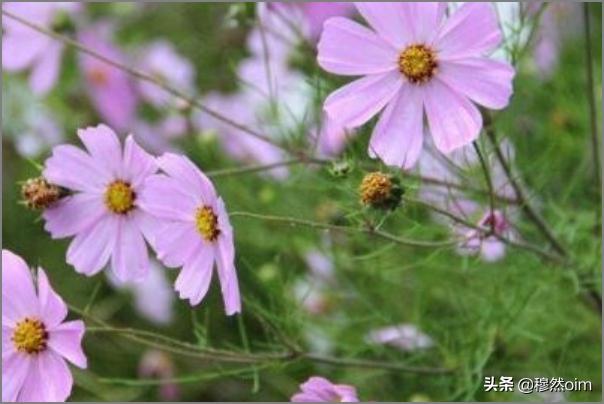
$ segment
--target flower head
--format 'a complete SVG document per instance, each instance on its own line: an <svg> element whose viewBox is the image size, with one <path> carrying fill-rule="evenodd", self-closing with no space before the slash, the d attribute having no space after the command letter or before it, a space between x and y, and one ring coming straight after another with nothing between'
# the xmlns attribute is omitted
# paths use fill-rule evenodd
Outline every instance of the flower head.
<svg viewBox="0 0 604 404"><path fill-rule="evenodd" d="M411 324L401 324L398 325L380 328L370 332L367 337L368 342L375 344L386 345L394 347L404 351L411 351L428 348L433 346L433 341L429 336L423 333L415 326Z"/></svg>
<svg viewBox="0 0 604 404"><path fill-rule="evenodd" d="M74 192L44 211L45 229L55 238L75 237L67 250L67 262L75 267L76 271L91 276L99 272L111 258L111 266L117 278L123 281L140 280L147 275L149 263L144 235L150 243L150 229L154 227L153 218L140 209L138 201L145 179L157 170L155 159L147 153L128 135L123 150L117 135L108 126L100 125L79 130L77 134L86 147L86 152L70 145L61 145L54 148L52 156L45 162L44 177L50 182Z"/></svg>
<svg viewBox="0 0 604 404"><path fill-rule="evenodd" d="M398 179L390 175L379 172L373 172L366 175L361 182L359 189L361 204L380 209L394 209L400 204L403 190L400 186Z"/></svg>
<svg viewBox="0 0 604 404"><path fill-rule="evenodd" d="M309 378L306 382L300 385L301 391L292 396L290 400L292 402L359 402L359 401L355 387L341 384L335 384L322 377L314 376Z"/></svg>
<svg viewBox="0 0 604 404"><path fill-rule="evenodd" d="M166 173L152 176L145 181L144 191L140 197L140 205L164 224L156 228L154 244L159 260L169 267L182 267L175 286L181 298L189 300L192 305L198 305L205 296L209 288L214 266L216 266L227 314L231 315L241 311L240 297L236 270L234 265L235 255L233 233L223 200L217 194L211 181L186 157L170 153L166 153L158 159L159 167Z"/></svg>
<svg viewBox="0 0 604 404"><path fill-rule="evenodd" d="M80 53L79 57L80 67L87 84L86 88L93 104L102 119L118 131L125 131L129 130L134 121L138 101L131 78L127 73L85 53ZM96 24L79 33L78 39L83 45L116 62L123 62L125 57L120 50L109 41L111 25Z"/></svg>
<svg viewBox="0 0 604 404"><path fill-rule="evenodd" d="M58 186L51 184L43 177L37 177L26 180L21 187L21 192L24 204L31 209L44 209L50 206L59 200L63 196L63 192Z"/></svg>
<svg viewBox="0 0 604 404"><path fill-rule="evenodd" d="M347 18L335 17L326 21L318 47L318 62L325 70L340 75L365 76L331 93L323 106L329 116L347 128L360 127L384 109L374 129L369 146L369 154L393 166L409 168L415 164L422 149L425 113L429 129L437 149L443 153L449 153L477 139L482 126L482 116L474 103L493 109L500 109L506 106L512 93L513 68L507 63L492 60L487 56L500 43L501 35L494 9L487 3L466 3L445 19L446 3L355 3L359 12L370 25L369 29Z"/></svg>
<svg viewBox="0 0 604 404"><path fill-rule="evenodd" d="M39 268L37 274L37 288L33 280L27 264L18 256L7 250L2 251L2 401L47 402L65 401L71 393L73 379L65 360L81 368L87 368L87 360L81 346L85 329L83 321L64 321L67 315L67 307L59 295L53 290L43 269Z"/></svg>
<svg viewBox="0 0 604 404"><path fill-rule="evenodd" d="M59 75L61 58L64 47L62 43L23 24L3 15L2 20L3 31L2 42L2 61L3 69L10 71L18 71L30 69L29 85L34 92L41 95L47 93L55 84ZM56 23L65 19L65 15L73 15L79 10L80 4L76 2L47 2L43 3L33 2L4 2L1 8L30 22L46 28L55 29L59 28Z"/></svg>

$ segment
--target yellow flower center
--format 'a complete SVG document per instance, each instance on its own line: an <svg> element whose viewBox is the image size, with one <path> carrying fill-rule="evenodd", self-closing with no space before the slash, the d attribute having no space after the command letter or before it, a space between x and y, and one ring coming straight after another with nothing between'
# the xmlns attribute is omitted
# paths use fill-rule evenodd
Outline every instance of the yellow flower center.
<svg viewBox="0 0 604 404"><path fill-rule="evenodd" d="M366 175L363 179L360 185L359 190L361 202L366 205L375 205L383 202L390 198L393 185L390 176L380 172L374 172Z"/></svg>
<svg viewBox="0 0 604 404"><path fill-rule="evenodd" d="M105 203L109 210L117 214L125 214L134 208L134 202L136 195L129 184L118 179L109 185L105 193Z"/></svg>
<svg viewBox="0 0 604 404"><path fill-rule="evenodd" d="M12 339L17 351L32 354L36 354L45 350L47 346L48 334L43 323L39 320L31 318L26 318L22 321L17 323Z"/></svg>
<svg viewBox="0 0 604 404"><path fill-rule="evenodd" d="M400 72L406 76L411 83L424 83L431 79L435 73L438 65L436 60L434 51L424 45L418 44L408 46L402 51L399 56L398 64Z"/></svg>
<svg viewBox="0 0 604 404"><path fill-rule="evenodd" d="M208 206L204 206L197 209L195 218L196 220L196 227L198 231L203 237L206 240L211 242L215 241L220 233L220 229L218 227L218 218L212 209Z"/></svg>

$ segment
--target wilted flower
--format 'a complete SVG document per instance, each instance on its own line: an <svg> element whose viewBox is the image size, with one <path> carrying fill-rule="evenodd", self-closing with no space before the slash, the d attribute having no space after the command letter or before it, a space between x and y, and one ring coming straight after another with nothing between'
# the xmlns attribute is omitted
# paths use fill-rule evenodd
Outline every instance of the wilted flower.
<svg viewBox="0 0 604 404"><path fill-rule="evenodd" d="M20 257L7 250L2 250L2 401L7 402L19 401L24 402L51 402L64 401L70 396L73 383L73 378L67 365L66 360L81 368L87 368L87 358L82 350L81 343L85 330L84 324L81 320L64 322L68 313L66 305L59 295L53 290L43 269L39 268L37 274L37 290L27 265Z"/></svg>
<svg viewBox="0 0 604 404"><path fill-rule="evenodd" d="M379 209L393 210L400 205L403 189L400 185L399 180L391 175L380 172L373 172L364 176L359 188L360 199L362 204Z"/></svg>
<svg viewBox="0 0 604 404"><path fill-rule="evenodd" d="M214 266L216 265L227 315L231 315L242 311L235 262L235 250L232 230L223 200L217 194L211 181L186 157L170 153L166 153L158 159L158 164L165 174L155 175L147 179L140 200L140 205L163 222L163 225L155 228L154 248L157 252L159 260L169 267L183 267L174 285L182 299L189 299L191 305L198 305L205 296L209 288Z"/></svg>
<svg viewBox="0 0 604 404"><path fill-rule="evenodd" d="M402 324L398 325L392 326L377 329L370 332L367 337L368 342L375 344L386 345L394 347L404 351L415 351L415 350L428 348L433 346L433 341L429 336L423 333L413 324Z"/></svg>
<svg viewBox="0 0 604 404"><path fill-rule="evenodd" d="M54 85L58 79L62 54L64 47L63 43L37 31L7 16L2 16L3 33L2 38L2 61L3 69L10 71L31 70L29 84L33 92L40 95L47 93ZM62 28L56 25L63 19L67 19L80 9L81 5L77 2L4 2L1 8L32 23L50 29Z"/></svg>
<svg viewBox="0 0 604 404"><path fill-rule="evenodd" d="M157 170L155 159L138 146L131 136L126 139L123 151L117 135L106 125L77 130L78 136L85 146L87 153L71 145L56 146L51 157L46 160L43 176L50 182L75 192L44 211L45 228L55 239L75 236L67 251L67 262L75 267L77 272L91 276L102 270L111 257L111 267L117 278L122 281L141 280L147 275L149 264L147 247L143 233L151 243L150 232L154 225L153 218L140 208L138 199L145 179Z"/></svg>
<svg viewBox="0 0 604 404"><path fill-rule="evenodd" d="M56 185L49 183L43 176L26 180L21 187L21 194L25 205L31 209L44 209L57 202L60 198L66 194L65 191Z"/></svg>
<svg viewBox="0 0 604 404"><path fill-rule="evenodd" d="M314 376L309 378L306 382L300 385L301 391L292 396L290 400L292 402L359 402L357 395L356 388L352 386L341 384L335 384L322 377Z"/></svg>
<svg viewBox="0 0 604 404"><path fill-rule="evenodd" d="M338 17L327 20L318 46L318 62L325 70L340 75L365 76L331 93L323 106L329 116L347 128L362 126L385 107L374 129L369 146L369 154L390 165L409 168L415 164L422 149L425 113L430 131L437 149L443 153L448 153L471 142L477 138L482 127L482 117L474 102L491 109L500 109L506 106L512 93L512 79L515 73L510 64L490 59L487 54L497 47L501 39L501 33L493 6L487 3L466 3L445 20L446 3L355 3L357 9L373 29L373 31L349 19Z"/></svg>
<svg viewBox="0 0 604 404"><path fill-rule="evenodd" d="M126 72L110 65L105 62L86 53L80 53L79 58L81 70L86 81L86 88L93 104L103 121L107 122L110 126L121 132L130 130L135 118L138 101L131 78ZM126 58L118 48L110 42L111 32L112 27L108 24L96 24L79 33L78 39L82 44L107 58L120 63L124 63Z"/></svg>

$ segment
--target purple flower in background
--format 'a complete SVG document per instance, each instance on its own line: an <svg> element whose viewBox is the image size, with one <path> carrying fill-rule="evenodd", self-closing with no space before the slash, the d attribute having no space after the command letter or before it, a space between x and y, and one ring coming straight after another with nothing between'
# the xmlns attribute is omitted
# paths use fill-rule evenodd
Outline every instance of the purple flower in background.
<svg viewBox="0 0 604 404"><path fill-rule="evenodd" d="M360 127L385 108L374 128L369 147L369 154L390 165L409 168L415 164L422 149L425 113L429 129L437 149L443 153L449 153L477 139L482 126L482 117L474 102L490 109L500 109L506 106L512 93L512 81L515 71L508 63L492 60L487 55L496 48L502 37L493 5L485 3L466 3L445 20L446 3L355 3L359 12L369 24L372 30L346 18L337 17L327 20L318 46L318 62L321 67L334 74L363 77L333 92L325 101L324 108L330 117L348 128Z"/></svg>
<svg viewBox="0 0 604 404"><path fill-rule="evenodd" d="M80 68L86 81L86 88L92 102L100 117L112 127L121 132L129 131L134 122L138 101L131 78L127 73L85 53L79 53ZM82 44L100 54L114 61L124 63L125 57L120 50L109 41L111 33L111 25L97 24L79 33L78 39Z"/></svg>
<svg viewBox="0 0 604 404"><path fill-rule="evenodd" d="M30 69L29 84L33 92L39 95L46 94L55 84L59 76L61 59L64 47L62 43L36 31L25 25L6 16L2 16L3 33L2 38L2 64L4 70L13 72ZM30 22L45 28L52 28L62 18L75 14L81 7L80 3L58 2L4 2L1 8Z"/></svg>
<svg viewBox="0 0 604 404"><path fill-rule="evenodd" d="M508 239L516 239L506 215L502 211L496 210L492 212L488 209L476 224L482 228L492 230L493 235L487 235L484 231L476 229L468 229L462 226L458 227L458 232L462 236L464 241L460 244L458 250L460 253L479 254L482 259L487 262L493 262L499 260L505 256L506 244L496 236L504 237Z"/></svg>
<svg viewBox="0 0 604 404"><path fill-rule="evenodd" d="M415 351L415 350L428 348L433 346L433 341L429 336L423 333L413 324L401 324L399 325L391 326L377 329L370 332L367 337L368 342L375 344L392 346L403 351Z"/></svg>
<svg viewBox="0 0 604 404"><path fill-rule="evenodd" d="M306 382L300 385L301 391L292 396L290 400L292 402L359 402L357 395L356 388L352 386L341 384L335 384L322 377L314 376L309 378Z"/></svg>
<svg viewBox="0 0 604 404"><path fill-rule="evenodd" d="M293 3L302 8L306 20L308 25L308 33L311 39L315 40L318 39L322 31L324 22L331 17L342 16L349 16L353 14L355 10L354 6L352 2L303 2L299 4Z"/></svg>
<svg viewBox="0 0 604 404"><path fill-rule="evenodd" d="M81 368L87 368L87 360L81 345L85 330L84 324L81 320L64 322L68 313L67 307L62 299L52 288L44 270L39 268L37 274L37 290L27 265L20 257L7 250L2 250L2 402L63 402L70 396L73 383L73 378L65 360Z"/></svg>
<svg viewBox="0 0 604 404"><path fill-rule="evenodd" d="M129 135L123 150L117 135L106 125L77 130L78 136L85 145L87 152L70 145L62 145L54 147L52 156L46 160L43 176L50 182L73 191L72 195L62 199L44 211L45 228L55 239L75 236L67 251L67 262L75 267L77 272L90 276L100 272L111 257L111 266L116 278L123 282L143 279L148 273L149 261L145 237L151 243L150 232L154 225L154 219L139 207L138 199L143 187L144 180L157 171L155 159L141 148Z"/></svg>
<svg viewBox="0 0 604 404"><path fill-rule="evenodd" d="M154 350L148 350L143 356L139 365L139 375L144 378L156 378L160 380L167 380L160 384L159 393L162 400L167 401L178 401L180 397L180 389L178 385L168 380L174 377L174 365L171 357L162 351Z"/></svg>
<svg viewBox="0 0 604 404"><path fill-rule="evenodd" d="M172 44L163 40L158 40L147 46L142 52L141 59L138 64L140 69L148 73L152 76L173 87L185 93L191 94L194 87L195 75L194 68L190 62L182 56L177 53ZM146 101L157 107L166 107L175 97L157 85L140 79L137 83L141 94Z"/></svg>
<svg viewBox="0 0 604 404"><path fill-rule="evenodd" d="M173 318L173 312L174 292L168 280L162 267L153 259L149 266L149 273L141 282L121 282L110 273L108 277L110 283L119 289L126 289L131 291L134 297L134 306L138 313L150 321L158 325L165 325L171 323Z"/></svg>
<svg viewBox="0 0 604 404"><path fill-rule="evenodd" d="M205 296L209 288L214 266L216 265L227 316L242 311L235 263L235 250L232 230L223 200L217 194L211 181L186 157L170 153L166 153L158 159L158 164L165 174L155 175L146 180L140 203L143 208L165 223L155 228L154 246L159 260L169 267L183 267L174 285L181 298L190 300L191 305L198 305Z"/></svg>

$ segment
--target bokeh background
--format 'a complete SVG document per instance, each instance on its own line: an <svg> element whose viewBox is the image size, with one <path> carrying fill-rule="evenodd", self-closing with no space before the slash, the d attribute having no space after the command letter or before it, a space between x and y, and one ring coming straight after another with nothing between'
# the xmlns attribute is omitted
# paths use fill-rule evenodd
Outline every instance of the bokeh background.
<svg viewBox="0 0 604 404"><path fill-rule="evenodd" d="M194 309L174 295L169 322L161 325L147 319L136 306L136 292L113 286L102 273L92 278L80 276L64 262L68 240L50 240L39 214L20 205L20 182L39 175L39 166L49 154L47 134L56 132L57 140L77 144L76 130L102 121L86 93L86 78L79 70L76 50L66 49L58 83L45 97L33 95L27 84L27 74L2 72L2 189L3 247L16 252L32 265L45 267L53 285L71 306L85 312L89 330L84 342L90 365L87 371L74 370L76 385L71 400L155 401L170 397L186 401L286 401L310 375L322 375L336 382L355 385L362 399L371 401L472 400L486 401L601 400L601 315L583 297L587 288L601 289L601 188L594 174L586 77L585 25L581 3L556 12L555 24L539 32L556 44L554 63L543 71L535 61L534 43L521 53L511 106L496 114L495 127L515 148L514 164L544 217L573 256L574 264L565 266L549 263L526 251L509 247L503 260L488 263L475 256L462 256L449 247L427 249L402 246L362 234L342 234L237 216L231 218L236 233L237 265L243 300L243 315L231 318L224 315L219 289L215 283L205 301ZM392 213L368 212L358 202L357 187L366 171L380 168L399 177L408 197L418 196L423 186L417 178L385 167L367 157L366 148L371 126L367 124L336 159L349 169L343 175L326 166L296 165L284 181L255 173L215 176L214 183L231 211L287 216L359 227L366 221L385 221L382 228L401 237L424 240L446 239L451 230L423 207L406 203ZM103 21L110 23L114 42L132 61L145 45L160 38L167 41L195 67L195 87L184 91L189 94L238 91L237 67L250 53L246 40L256 21L256 4L180 3L169 4L87 3L75 21L77 27ZM232 364L168 353L157 355L118 332L94 331L96 318L114 326L146 330L202 346L241 352L283 352L286 340L310 352L342 358L362 358L413 366L453 368L453 372L435 375L319 363L305 358L249 364ZM550 395L483 392L484 376L557 377L592 381L593 391ZM182 135L170 141L206 171L245 166L244 162L229 157L220 145L220 134L200 126L189 126ZM322 98L345 81L320 71L311 44L292 48L291 68L303 74L314 93L308 110L319 110ZM366 336L373 329L400 323L411 324L431 340L430 346L407 349L369 343ZM601 3L589 6L598 124L601 105ZM140 374L141 362L145 357L173 378L174 386L156 385ZM547 242L521 213L514 222L522 238L547 249ZM147 124L153 134L164 111L140 104L136 120ZM312 256L333 269L333 279L308 281L311 267L318 267ZM290 143L303 150L308 128L303 126L287 134ZM177 272L161 269L160 274L172 283ZM308 297L320 292L320 302L309 309ZM163 304L152 295L143 305ZM48 115L53 124L36 121L40 115ZM472 177L482 187L483 179L479 170Z"/></svg>

